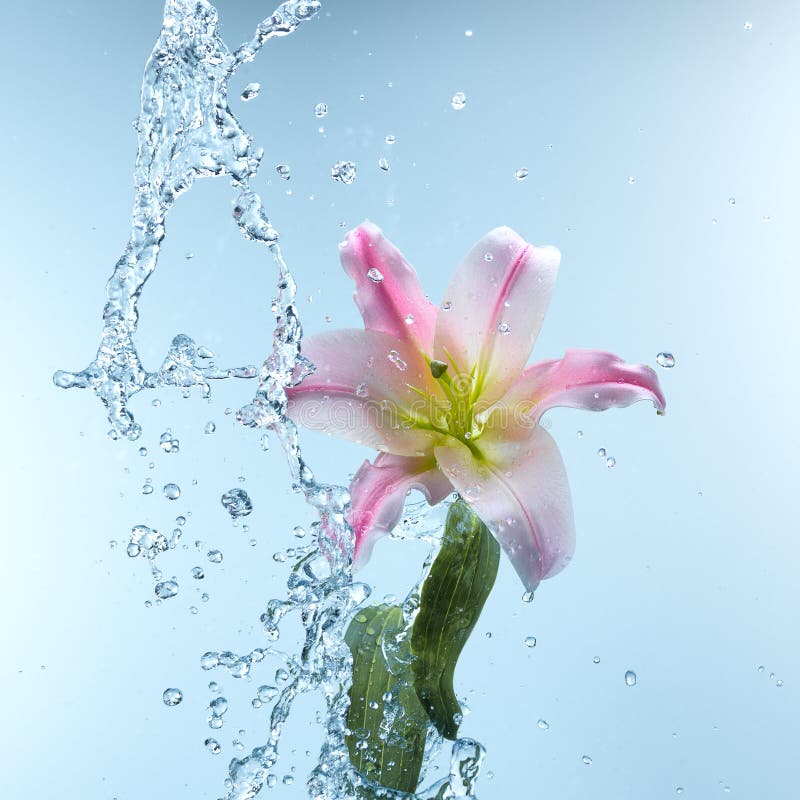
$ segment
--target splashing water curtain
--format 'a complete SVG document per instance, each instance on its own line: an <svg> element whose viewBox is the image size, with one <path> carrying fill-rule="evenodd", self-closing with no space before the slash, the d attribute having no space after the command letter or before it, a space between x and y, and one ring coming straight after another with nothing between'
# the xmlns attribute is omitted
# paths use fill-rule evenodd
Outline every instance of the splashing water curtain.
<svg viewBox="0 0 800 800"><path fill-rule="evenodd" d="M131 397L146 388L200 386L207 397L210 381L228 378L259 378L254 399L237 413L245 426L273 431L285 451L292 480L319 515L314 527L318 548L297 548L303 555L291 568L287 600L270 600L262 620L268 640L278 640L281 617L291 611L300 611L305 629L305 644L300 655L288 658L289 680L277 697L271 714L268 741L245 758L230 761L227 800L252 798L273 781L281 731L297 695L320 690L327 705L326 733L317 765L308 780L309 796L323 800L346 798L419 798L472 797L484 752L479 742L463 738L453 741L450 774L418 794L378 787L353 768L348 751L347 716L353 659L345 635L353 610L370 596L369 586L351 581L353 533L344 516L350 495L344 487L317 484L302 457L295 426L286 416L286 388L298 384L312 367L299 353L302 331L294 304L296 285L279 249L277 233L251 183L264 152L255 146L228 106L228 84L240 64L250 62L269 39L290 34L321 9L318 1L288 0L257 25L254 37L231 53L219 35L217 8L206 0L166 0L161 33L146 64L141 91L141 112L136 123L138 149L134 173L135 195L130 238L107 283L101 340L95 359L80 372L57 371L53 379L58 388L91 388L108 410L111 438L137 440L142 430L127 407ZM267 245L278 270L277 294L271 306L275 319L272 350L259 370L250 365L225 369L204 365L209 353L184 334L175 335L161 366L151 373L142 366L134 341L138 320L137 301L157 263L167 215L177 198L190 189L196 177L228 176L238 193L233 217L245 238ZM203 669L226 668L235 678L248 675L252 666L269 656L286 657L271 648L257 648L247 655L207 652L200 661ZM420 594L416 586L402 608L406 627L412 619ZM436 537L417 521L404 535L436 543ZM423 759L430 760L442 741L435 732L427 737ZM403 712L386 701L386 715ZM207 745L213 752L217 740L207 739ZM164 702L180 702L171 694Z"/></svg>

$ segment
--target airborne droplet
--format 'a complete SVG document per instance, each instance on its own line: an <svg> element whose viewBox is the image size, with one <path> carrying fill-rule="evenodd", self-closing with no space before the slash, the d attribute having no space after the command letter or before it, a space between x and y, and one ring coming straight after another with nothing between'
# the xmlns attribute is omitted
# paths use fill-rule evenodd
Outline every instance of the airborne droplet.
<svg viewBox="0 0 800 800"><path fill-rule="evenodd" d="M454 110L461 110L465 107L466 103L466 97L464 93L459 91L453 94L451 101L451 105Z"/></svg>
<svg viewBox="0 0 800 800"><path fill-rule="evenodd" d="M167 688L162 695L163 704L170 707L179 705L183 699L183 694L181 690L177 688Z"/></svg>
<svg viewBox="0 0 800 800"><path fill-rule="evenodd" d="M241 95L241 99L246 102L257 97L260 91L261 85L257 82L252 82L247 85L243 91Z"/></svg>
<svg viewBox="0 0 800 800"><path fill-rule="evenodd" d="M659 366L663 368L670 368L674 367L675 363L675 359L673 354L668 352L661 352L656 355L656 360Z"/></svg>

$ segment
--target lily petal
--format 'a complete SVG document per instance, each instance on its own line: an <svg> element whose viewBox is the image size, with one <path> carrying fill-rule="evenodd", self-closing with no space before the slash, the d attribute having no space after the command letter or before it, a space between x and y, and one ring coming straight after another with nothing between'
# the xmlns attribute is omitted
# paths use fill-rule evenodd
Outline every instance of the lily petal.
<svg viewBox="0 0 800 800"><path fill-rule="evenodd" d="M553 407L562 406L600 411L615 407L624 407L641 400L650 400L661 414L665 409L665 398L655 371L646 365L629 364L614 354L597 350L568 350L562 359L538 362L527 368L489 416L489 425L496 425L500 409L503 409L505 422L510 423L512 417L518 421L524 416L530 426L537 422L545 411Z"/></svg>
<svg viewBox="0 0 800 800"><path fill-rule="evenodd" d="M509 228L501 227L493 230L475 245L457 270L445 296L437 322L434 344L435 359L447 362L449 353L461 372L469 373L475 363L478 383L473 390L473 395L485 409L502 396L521 373L529 357L550 301L560 260L560 252L554 247L534 247Z"/></svg>
<svg viewBox="0 0 800 800"><path fill-rule="evenodd" d="M399 339L414 342L420 351L431 353L437 313L437 308L425 296L416 273L400 252L383 234L377 226L369 222L364 222L348 234L340 247L341 264L356 284L354 300L361 313L366 328L391 334Z"/></svg>
<svg viewBox="0 0 800 800"><path fill-rule="evenodd" d="M374 464L366 460L354 477L350 487L351 500L348 518L355 534L354 569L364 564L370 558L375 542L393 529L401 517L407 494L413 489L421 491L431 506L444 499L454 488L437 466L433 457L410 458L384 453L377 456Z"/></svg>
<svg viewBox="0 0 800 800"><path fill-rule="evenodd" d="M408 456L417 456L430 452L433 443L439 436L428 423L429 403L419 392L438 398L439 389L431 375L428 364L414 346L382 332L344 329L308 337L303 340L303 355L314 363L316 370L298 385L287 389L289 416L299 425L367 445L376 449Z"/></svg>
<svg viewBox="0 0 800 800"><path fill-rule="evenodd" d="M472 506L503 547L527 590L534 591L541 580L557 573L569 562L574 552L575 538L571 499L564 465L554 440L542 427L536 426L525 439L514 441L497 437L485 443L488 434L481 438L481 457L475 457L469 448L452 437L434 448L434 453L441 469L453 485Z"/></svg>

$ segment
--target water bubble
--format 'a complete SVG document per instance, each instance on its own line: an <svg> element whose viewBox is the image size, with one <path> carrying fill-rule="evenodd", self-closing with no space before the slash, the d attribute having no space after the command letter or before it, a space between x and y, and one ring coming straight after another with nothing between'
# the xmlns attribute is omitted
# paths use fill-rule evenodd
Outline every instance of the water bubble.
<svg viewBox="0 0 800 800"><path fill-rule="evenodd" d="M191 573L193 578L199 580L204 579L205 575L203 570L200 566L196 566L192 568Z"/></svg>
<svg viewBox="0 0 800 800"><path fill-rule="evenodd" d="M595 656L593 659L593 663L595 664L599 664L601 660L599 656Z"/></svg>
<svg viewBox="0 0 800 800"><path fill-rule="evenodd" d="M467 29L464 34L468 38L473 36L473 32L471 29Z"/></svg>
<svg viewBox="0 0 800 800"><path fill-rule="evenodd" d="M207 556L209 562L214 563L221 563L223 559L223 555L220 550L215 549L208 551Z"/></svg>
<svg viewBox="0 0 800 800"><path fill-rule="evenodd" d="M752 30L753 26L751 21L746 21L743 26L745 30Z"/></svg>
<svg viewBox="0 0 800 800"><path fill-rule="evenodd" d="M247 516L252 512L253 508L252 502L248 494L244 490L237 488L226 491L221 497L221 503L226 510L233 519L241 517Z"/></svg>
<svg viewBox="0 0 800 800"><path fill-rule="evenodd" d="M228 709L228 702L225 697L219 696L212 700L209 706L214 715L220 717L225 714Z"/></svg>
<svg viewBox="0 0 800 800"><path fill-rule="evenodd" d="M177 688L166 688L162 695L162 699L165 706L177 706L183 701L183 694L181 690Z"/></svg>
<svg viewBox="0 0 800 800"><path fill-rule="evenodd" d="M735 205L736 205L736 198L733 196L732 196L728 198L728 204L732 206Z"/></svg>
<svg viewBox="0 0 800 800"><path fill-rule="evenodd" d="M276 166L276 173L284 180L288 181L291 177L291 170L289 166L285 164L280 164Z"/></svg>
<svg viewBox="0 0 800 800"><path fill-rule="evenodd" d="M625 672L624 678L626 686L631 687L637 685L637 676L635 672L631 670Z"/></svg>
<svg viewBox="0 0 800 800"><path fill-rule="evenodd" d="M278 692L278 690L275 686L265 685L261 685L257 691L258 699L263 703L267 703L274 699Z"/></svg>
<svg viewBox="0 0 800 800"><path fill-rule="evenodd" d="M173 578L172 579L156 583L154 590L155 594L160 599L168 599L178 595L179 587L177 579Z"/></svg>
<svg viewBox="0 0 800 800"><path fill-rule="evenodd" d="M577 438L582 438L584 434L582 430L579 430L576 432Z"/></svg>
<svg viewBox="0 0 800 800"><path fill-rule="evenodd" d="M531 603L534 598L534 591L525 591L522 596L522 601L526 603Z"/></svg>
<svg viewBox="0 0 800 800"><path fill-rule="evenodd" d="M176 517L176 524L180 526L184 526L186 522L186 518L184 516L180 515L180 516Z"/></svg>
<svg viewBox="0 0 800 800"><path fill-rule="evenodd" d="M140 447L138 451L139 455L142 456L147 456L148 451L146 447Z"/></svg>
<svg viewBox="0 0 800 800"><path fill-rule="evenodd" d="M616 459L612 456L610 456L606 458L606 466L609 468L613 468L616 464Z"/></svg>
<svg viewBox="0 0 800 800"><path fill-rule="evenodd" d="M510 325L506 322L501 322L498 326L498 332L503 335L507 335L511 333L511 329Z"/></svg>
<svg viewBox="0 0 800 800"><path fill-rule="evenodd" d="M628 184L631 185L635 184L637 179L636 180L636 176L632 175L629 175L627 179Z"/></svg>
<svg viewBox="0 0 800 800"><path fill-rule="evenodd" d="M466 104L466 97L463 92L459 91L454 94L451 99L451 105L454 110L460 110L464 108Z"/></svg>
<svg viewBox="0 0 800 800"><path fill-rule="evenodd" d="M396 138L393 134L388 134L385 138L385 143L388 145L392 145L396 142Z"/></svg>
<svg viewBox="0 0 800 800"><path fill-rule="evenodd" d="M166 498L170 500L175 500L179 498L181 494L180 488L177 484L173 483L166 483L163 488L163 493Z"/></svg>
<svg viewBox="0 0 800 800"><path fill-rule="evenodd" d="M543 719L539 719L537 723L538 728L542 730L549 730L550 727L548 722L547 721Z"/></svg>
<svg viewBox="0 0 800 800"><path fill-rule="evenodd" d="M529 648L535 647L537 643L536 636L527 636L523 641L524 645Z"/></svg>
<svg viewBox="0 0 800 800"><path fill-rule="evenodd" d="M282 781L284 785L291 785L294 781L294 777L289 774L285 774L282 780Z"/></svg>
<svg viewBox="0 0 800 800"><path fill-rule="evenodd" d="M207 435L213 434L216 429L216 424L212 421L208 421L204 429L204 433Z"/></svg>
<svg viewBox="0 0 800 800"><path fill-rule="evenodd" d="M213 754L219 754L221 751L221 747L219 743L216 739L212 738L207 738L204 743L206 748Z"/></svg>
<svg viewBox="0 0 800 800"><path fill-rule="evenodd" d="M378 160L378 164L379 168L383 171L388 171L390 169L388 160L382 156Z"/></svg>
<svg viewBox="0 0 800 800"><path fill-rule="evenodd" d="M592 763L592 759L591 757L587 755L583 755L581 758L582 763L586 765L591 765Z"/></svg>
<svg viewBox="0 0 800 800"><path fill-rule="evenodd" d="M684 790L684 788L680 786L677 786L675 790L676 794L680 795L683 794Z"/></svg>
<svg viewBox="0 0 800 800"><path fill-rule="evenodd" d="M675 358L673 354L669 352L661 352L657 354L656 359L658 365L664 368L670 368L674 367L675 363Z"/></svg>
<svg viewBox="0 0 800 800"><path fill-rule="evenodd" d="M484 260L487 262L492 262L493 260L493 255L491 252L487 252L484 256Z"/></svg>
<svg viewBox="0 0 800 800"><path fill-rule="evenodd" d="M529 172L528 167L521 167L515 171L514 176L518 181L524 180L528 176Z"/></svg>
<svg viewBox="0 0 800 800"><path fill-rule="evenodd" d="M257 97L259 93L261 88L260 83L256 82L252 82L247 85L241 94L241 99L246 102Z"/></svg>
<svg viewBox="0 0 800 800"><path fill-rule="evenodd" d="M355 181L356 177L356 166L354 162L350 161L337 161L331 168L331 176L333 180L349 185Z"/></svg>
<svg viewBox="0 0 800 800"><path fill-rule="evenodd" d="M179 440L173 437L171 431L168 430L160 435L160 446L163 451L167 453L178 453L180 449L180 444Z"/></svg>
<svg viewBox="0 0 800 800"><path fill-rule="evenodd" d="M142 486L142 491L141 489L142 494L147 495L151 494L153 492L153 488L151 484L147 483Z"/></svg>
<svg viewBox="0 0 800 800"><path fill-rule="evenodd" d="M320 102L315 105L314 109L315 117L322 118L326 116L328 112L328 108L327 104L323 102Z"/></svg>
<svg viewBox="0 0 800 800"><path fill-rule="evenodd" d="M598 456L602 458L606 457L606 449L602 447L598 449L597 454Z"/></svg>

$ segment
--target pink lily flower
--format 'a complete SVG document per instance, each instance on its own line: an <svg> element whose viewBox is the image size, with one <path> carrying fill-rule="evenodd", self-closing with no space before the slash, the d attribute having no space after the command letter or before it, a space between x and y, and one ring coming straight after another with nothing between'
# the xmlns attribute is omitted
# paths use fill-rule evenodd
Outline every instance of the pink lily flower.
<svg viewBox="0 0 800 800"><path fill-rule="evenodd" d="M315 364L317 370L288 392L288 414L301 425L358 442L381 451L372 463L366 460L352 480L349 520L355 534L354 568L368 560L376 540L392 530L401 515L409 490L419 489L433 505L455 490L469 503L503 547L527 590L533 591L541 580L557 573L572 559L575 542L572 506L564 465L554 440L539 423L543 413L558 405L599 411L648 399L662 414L666 403L655 372L648 366L627 364L607 351L569 350L562 359L543 361L526 366L553 291L561 254L555 247L534 247L508 228L495 228L474 246L456 272L438 309L425 297L415 271L375 225L366 222L349 233L340 247L342 264L356 285L354 296L366 328L326 332L303 340L303 354Z"/></svg>

